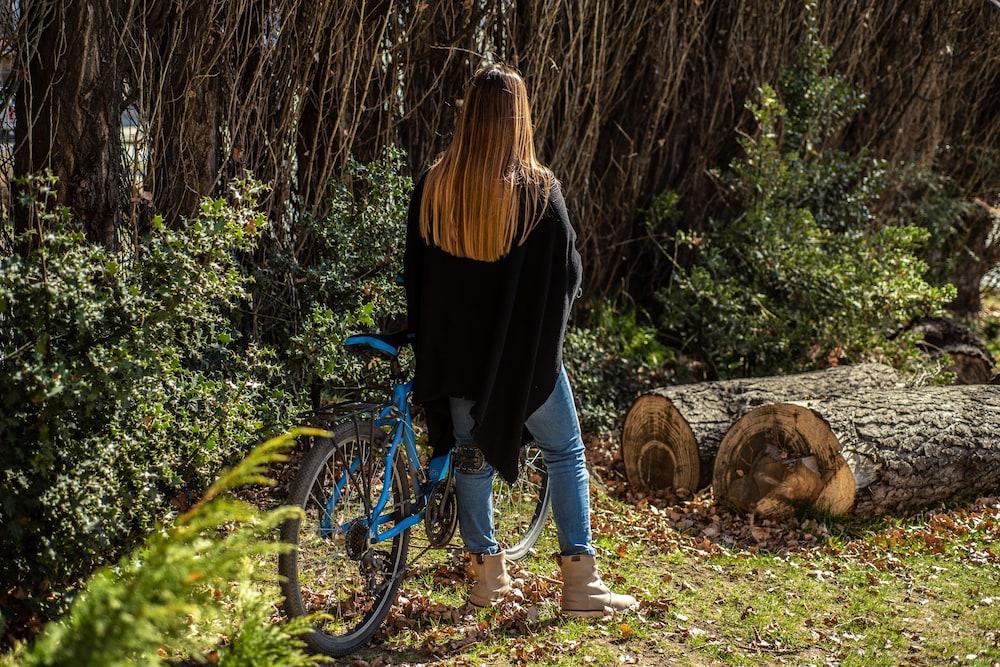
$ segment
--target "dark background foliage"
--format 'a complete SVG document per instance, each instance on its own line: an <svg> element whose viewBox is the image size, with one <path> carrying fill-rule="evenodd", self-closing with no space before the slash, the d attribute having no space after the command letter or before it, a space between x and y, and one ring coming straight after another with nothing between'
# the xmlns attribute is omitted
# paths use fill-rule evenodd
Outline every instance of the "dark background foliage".
<svg viewBox="0 0 1000 667"><path fill-rule="evenodd" d="M565 182L572 216L579 229L590 295L614 296L624 288L647 300L672 268L641 237L642 211L664 190L680 195L677 226L697 231L726 209L726 195L712 172L740 153L737 130L753 128L745 103L762 83L774 82L793 60L804 30L802 1L709 0L668 4L651 0L583 3L528 1L317 3L300 0L85 0L40 0L6 6L0 25L14 75L6 80L20 119L9 160L17 176L50 166L59 178L59 198L75 209L91 237L111 247L143 234L154 211L170 221L196 210L201 196L219 193L229 178L247 169L272 186L266 202L271 219L285 215L290 205L320 218L328 205L327 182L354 157L367 164L390 145L404 146L412 175L444 147L464 81L483 60L501 60L521 68L531 88L540 152ZM816 30L831 52L831 64L866 100L866 109L824 141L895 163L912 163L948 176L948 188L968 199L993 197L1000 172L997 150L1000 122L993 101L1000 96L1000 54L993 46L1000 23L1000 10L986 0L892 2L850 0L818 3ZM948 256L967 248L970 260L952 266L959 310L977 312L979 279L1000 255L989 212L977 207L958 214ZM136 120L138 144L123 143L119 115L129 109ZM308 239L293 248L298 258L314 251ZM297 301L296 284L289 279L284 299Z"/></svg>

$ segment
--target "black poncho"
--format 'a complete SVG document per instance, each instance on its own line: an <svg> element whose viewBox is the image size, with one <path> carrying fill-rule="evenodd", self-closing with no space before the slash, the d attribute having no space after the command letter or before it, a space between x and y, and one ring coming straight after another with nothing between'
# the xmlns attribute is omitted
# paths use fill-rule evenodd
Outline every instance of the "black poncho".
<svg viewBox="0 0 1000 667"><path fill-rule="evenodd" d="M508 254L496 262L487 262L454 256L424 241L419 232L419 212L424 180L422 176L414 189L409 208L404 272L410 329L416 333L414 401L425 409L430 441L436 454L445 451L455 443L448 401L449 395L472 400L473 436L484 457L509 483L517 480L519 450L526 436L524 422L552 393L562 362L562 344L571 307L582 279L580 257L575 247L576 234L570 223L558 182L553 186L542 218L522 245L514 245Z"/></svg>

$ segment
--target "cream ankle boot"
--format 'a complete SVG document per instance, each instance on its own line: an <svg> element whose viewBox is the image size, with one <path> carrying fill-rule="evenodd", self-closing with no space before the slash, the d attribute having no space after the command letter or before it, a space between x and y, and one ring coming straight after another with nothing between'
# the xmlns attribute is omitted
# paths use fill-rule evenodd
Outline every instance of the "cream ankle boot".
<svg viewBox="0 0 1000 667"><path fill-rule="evenodd" d="M470 554L470 570L474 578L475 582L470 591L469 601L475 607L485 607L502 598L511 590L511 580L506 569L505 553L501 552L495 555L483 554Z"/></svg>
<svg viewBox="0 0 1000 667"><path fill-rule="evenodd" d="M598 576L595 557L587 555L557 556L563 578L562 611L567 615L577 617L601 617L615 612L639 607L637 600L631 596L612 593Z"/></svg>

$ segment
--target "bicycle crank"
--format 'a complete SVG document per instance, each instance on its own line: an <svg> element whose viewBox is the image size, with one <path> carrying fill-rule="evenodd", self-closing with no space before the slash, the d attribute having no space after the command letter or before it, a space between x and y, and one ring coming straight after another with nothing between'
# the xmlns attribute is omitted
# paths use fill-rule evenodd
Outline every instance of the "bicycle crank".
<svg viewBox="0 0 1000 667"><path fill-rule="evenodd" d="M442 547L450 543L457 527L457 501L455 492L453 475L449 474L445 479L435 485L428 497L425 512L424 525L429 545L433 547Z"/></svg>

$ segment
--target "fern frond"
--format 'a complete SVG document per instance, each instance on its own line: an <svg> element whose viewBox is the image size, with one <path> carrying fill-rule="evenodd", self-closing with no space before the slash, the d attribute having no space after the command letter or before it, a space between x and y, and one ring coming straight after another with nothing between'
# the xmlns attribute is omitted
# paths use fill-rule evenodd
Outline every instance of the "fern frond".
<svg viewBox="0 0 1000 667"><path fill-rule="evenodd" d="M223 492L243 486L256 485L272 486L274 481L265 475L268 464L286 461L287 457L283 452L291 446L299 436L326 437L333 437L329 431L310 427L299 427L290 430L283 434L270 439L257 447L237 465L222 474L190 509L178 518L178 524L184 524L204 505Z"/></svg>
<svg viewBox="0 0 1000 667"><path fill-rule="evenodd" d="M282 452L300 435L328 435L317 429L297 429L261 445L223 477L173 527L158 527L142 547L120 561L116 568L103 568L92 576L64 619L49 625L31 647L22 646L3 658L1 664L32 666L66 665L103 667L162 664L164 658L204 662L217 652L224 638L231 638L230 645L218 654L228 665L275 664L312 666L323 661L307 653L300 635L309 630L310 620L296 620L283 625L272 625L273 600L256 590L260 582L276 580L274 569L255 570L252 562L287 551L291 546L274 540L275 529L286 520L302 515L298 507L281 507L263 514L247 503L224 494L227 490L264 478L266 464L284 459Z"/></svg>

